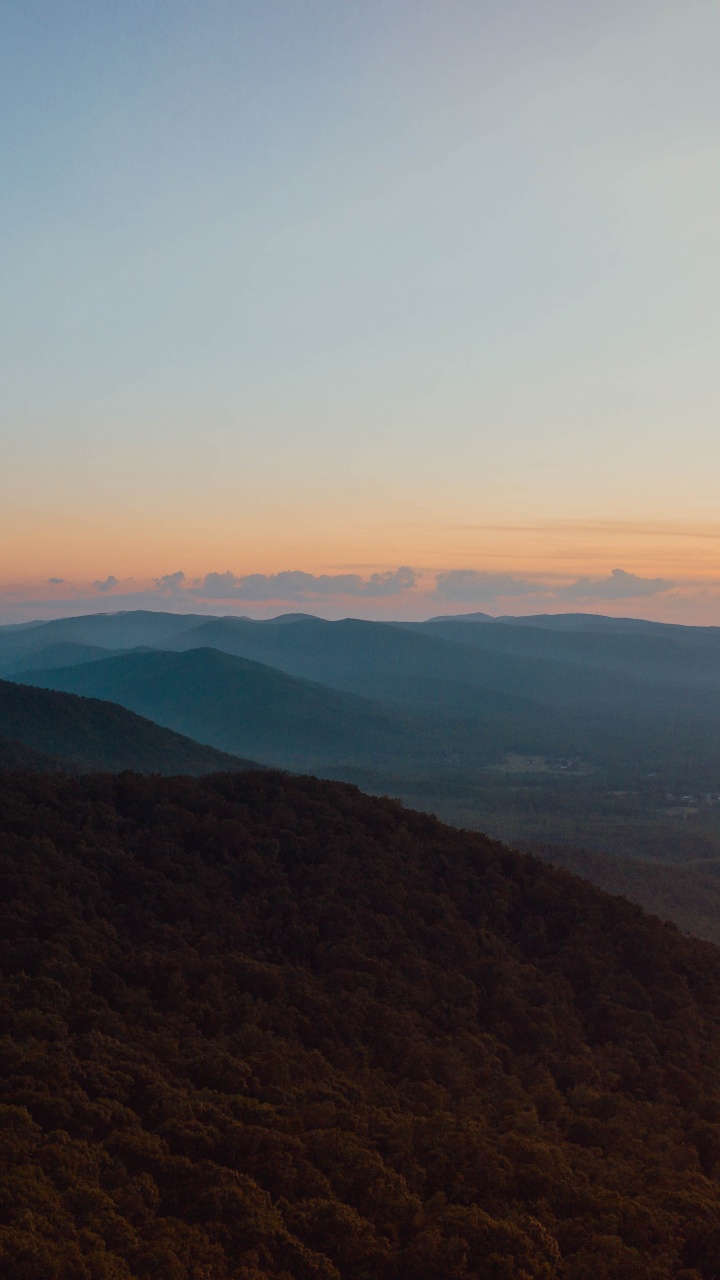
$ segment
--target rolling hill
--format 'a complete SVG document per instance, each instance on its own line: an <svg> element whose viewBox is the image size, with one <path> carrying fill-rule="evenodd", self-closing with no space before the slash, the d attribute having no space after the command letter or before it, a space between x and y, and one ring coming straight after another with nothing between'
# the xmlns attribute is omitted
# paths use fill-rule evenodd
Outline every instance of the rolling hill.
<svg viewBox="0 0 720 1280"><path fill-rule="evenodd" d="M55 619L47 622L0 627L0 672L10 670L8 663L14 663L19 656L59 644L71 643L116 650L145 645L162 646L183 630L197 625L205 620L204 615L189 615L148 611L129 611L118 613L101 613L69 618Z"/></svg>
<svg viewBox="0 0 720 1280"><path fill-rule="evenodd" d="M295 678L266 665L209 649L197 649L184 652L135 653L51 671L31 671L14 677L29 684L87 695L115 702L172 729L223 749L287 767L314 769L340 763L373 761L378 766L439 760L450 748L447 743L464 730L438 718L423 720L313 682Z"/></svg>
<svg viewBox="0 0 720 1280"><path fill-rule="evenodd" d="M71 641L59 641L25 652L0 655L0 677L12 676L18 670L44 669L88 662L125 652L125 650L109 650L101 646L84 644Z"/></svg>
<svg viewBox="0 0 720 1280"><path fill-rule="evenodd" d="M571 624L572 614L561 628L498 620L489 626L461 618L406 625L421 633L475 647L486 653L501 653L532 660L541 659L593 670L626 674L646 684L660 684L668 693L674 686L686 693L696 689L717 690L720 686L720 628L695 628L641 623L630 629Z"/></svg>
<svg viewBox="0 0 720 1280"><path fill-rule="evenodd" d="M245 618L165 614L138 611L125 614L93 615L24 627L0 628L0 671L55 667L95 658L103 648L117 651L140 647L181 650L208 647L268 664L295 676L373 698L456 709L461 703L482 715L495 705L522 713L528 702L549 707L676 709L689 699L700 708L703 694L720 708L720 631L716 628L686 627L574 615L478 622L473 616L433 619L424 623L378 623L349 618L335 623L300 613L260 622Z"/></svg>
<svg viewBox="0 0 720 1280"><path fill-rule="evenodd" d="M714 1280L720 1253L720 953L555 868L349 787L266 772L196 780L123 777L0 776L0 1008L1 1273L16 1280L199 1280Z"/></svg>
<svg viewBox="0 0 720 1280"><path fill-rule="evenodd" d="M351 619L334 622L302 617L298 619L259 623L244 619L212 619L181 633L169 642L167 648L184 649L207 646L272 665L295 676L318 681L351 693L418 706L427 705L455 710L463 704L469 714L484 714L490 705L522 713L534 706L574 708L625 707L630 699L634 705L649 707L668 702L668 692L658 693L652 684L633 675L574 663L561 653L512 651L512 645L485 647L475 638L497 628L464 623L466 635L459 639L451 623L446 634L438 635L424 629L427 624L390 624ZM523 632L505 627L510 636L522 642ZM539 632L543 643L552 633Z"/></svg>
<svg viewBox="0 0 720 1280"><path fill-rule="evenodd" d="M61 758L47 753L34 750L19 740L4 736L0 736L0 770L20 770L32 772L43 772L61 770L67 767Z"/></svg>
<svg viewBox="0 0 720 1280"><path fill-rule="evenodd" d="M370 623L350 618L335 624L305 615L288 615L269 621L164 615L136 612L0 630L0 656L6 639L15 646L12 677L113 699L216 746L293 768L343 776L382 793L389 792L446 817L514 841L550 841L621 854L652 856L655 848L665 861L720 856L720 814L713 796L720 795L720 697L717 630L580 616L498 620L448 619L419 624ZM104 668L92 675L86 662L78 663L74 674L43 663L50 641L55 645L90 645L93 664L106 645L109 656L128 643L180 653L204 646L264 666L263 681L289 676L314 687L302 693L309 717L296 717L293 743L283 739L281 705L301 696L298 687L266 687L270 716L257 715L253 739L239 737L237 716L208 688L194 707L187 683L170 684L162 706L151 687L132 691L105 684ZM23 674L19 642L34 645ZM336 702L337 694L363 699L362 705ZM677 820L673 813L684 795L692 798ZM524 778L517 761L531 761ZM84 652L71 649L73 663Z"/></svg>
<svg viewBox="0 0 720 1280"><path fill-rule="evenodd" d="M253 761L236 758L173 732L110 702L0 681L0 768L62 768L72 771L118 771L131 769L142 773L185 774L197 775L222 770L258 768Z"/></svg>

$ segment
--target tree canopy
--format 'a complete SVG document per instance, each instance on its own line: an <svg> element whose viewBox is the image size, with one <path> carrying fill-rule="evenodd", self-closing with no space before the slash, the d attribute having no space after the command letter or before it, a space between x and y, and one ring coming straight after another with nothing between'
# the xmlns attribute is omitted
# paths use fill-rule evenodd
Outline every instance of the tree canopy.
<svg viewBox="0 0 720 1280"><path fill-rule="evenodd" d="M712 1280L720 1265L720 952L540 861L341 784L266 772L195 778L0 774L0 1157L0 1274L19 1280L616 1280Z"/></svg>

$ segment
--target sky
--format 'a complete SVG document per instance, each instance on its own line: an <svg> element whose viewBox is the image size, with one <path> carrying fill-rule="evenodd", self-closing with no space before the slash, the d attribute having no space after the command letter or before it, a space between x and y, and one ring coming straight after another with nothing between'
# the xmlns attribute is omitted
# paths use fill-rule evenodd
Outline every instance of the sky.
<svg viewBox="0 0 720 1280"><path fill-rule="evenodd" d="M150 0L7 0L0 17L0 622L140 606L268 616L289 607L331 616L406 617L477 610L499 614L579 610L720 625L720 383L717 354L720 335L720 7L712 0Z"/></svg>

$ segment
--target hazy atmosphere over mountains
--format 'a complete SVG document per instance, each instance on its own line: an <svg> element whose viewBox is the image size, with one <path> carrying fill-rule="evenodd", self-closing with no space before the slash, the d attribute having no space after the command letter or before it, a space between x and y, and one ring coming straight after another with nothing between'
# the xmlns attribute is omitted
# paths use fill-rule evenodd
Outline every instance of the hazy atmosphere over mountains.
<svg viewBox="0 0 720 1280"><path fill-rule="evenodd" d="M351 619L333 623L305 615L286 615L266 622L142 611L67 619L26 627L0 629L0 674L13 684L80 695L79 708L120 707L206 746L207 757L181 765L188 772L227 767L210 749L274 766L352 780L371 791L397 795L418 807L533 849L633 898L708 938L720 938L713 911L720 895L714 876L720 857L720 630L570 614L495 620L476 615L410 624L387 624ZM1 731L28 748L71 757L83 754L43 732L28 733L16 722ZM152 768L152 754L117 757L138 769ZM111 767L101 753L94 767Z"/></svg>
<svg viewBox="0 0 720 1280"><path fill-rule="evenodd" d="M720 7L703 0L302 0L24 0L0 12L0 1280L718 1280L720 1273L720 387L716 371L720 327Z"/></svg>

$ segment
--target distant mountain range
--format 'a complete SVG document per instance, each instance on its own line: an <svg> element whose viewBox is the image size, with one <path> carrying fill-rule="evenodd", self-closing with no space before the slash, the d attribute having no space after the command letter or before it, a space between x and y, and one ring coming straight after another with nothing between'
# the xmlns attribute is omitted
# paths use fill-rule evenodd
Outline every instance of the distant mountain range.
<svg viewBox="0 0 720 1280"><path fill-rule="evenodd" d="M139 647L172 650L209 647L276 666L290 674L372 697L418 700L418 693L409 682L429 678L484 687L486 693L503 691L520 697L573 699L579 695L584 702L605 701L608 691L620 700L622 686L610 687L609 675L630 677L647 691L655 685L720 690L720 628L689 627L591 615L552 615L478 622L478 614L432 619L423 623L379 623L350 618L333 623L304 614L286 615L265 622L235 617L216 618L137 611L58 620L21 627L0 627L0 675L38 667L50 668L94 659L100 650L125 651Z"/></svg>
<svg viewBox="0 0 720 1280"><path fill-rule="evenodd" d="M0 662L6 675L21 681L109 699L223 749L263 756L271 762L301 768L369 760L413 769L420 760L471 768L508 752L582 758L589 767L610 770L621 782L630 768L666 776L673 786L691 756L698 786L720 788L720 630L643 624L630 628L628 620L568 618L562 628L557 618L483 622L474 617L391 624L350 619L334 622L297 614L266 622L141 612L56 621L27 628L0 629ZM166 653L205 652L185 669L167 658L151 663L148 648ZM256 664L242 669L209 656L211 651ZM232 681L232 694L221 691L225 681Z"/></svg>
<svg viewBox="0 0 720 1280"><path fill-rule="evenodd" d="M72 702L72 732L59 702L52 716L0 719L0 767L91 768L200 773L240 766L242 759L357 782L368 791L396 795L462 826L476 827L512 843L579 849L587 875L610 887L617 882L648 904L658 903L648 877L639 872L602 879L593 856L637 857L696 865L701 876L720 853L720 630L580 615L495 619L475 614L432 619L422 623L381 623L352 619L330 622L301 613L264 621L138 611L0 628L0 671L17 684L95 699L94 728L88 728L86 703ZM685 877L684 908L663 878L665 911L685 925L704 891ZM707 913L696 911L697 927L708 934ZM120 723L121 707L145 720ZM170 741L150 737L171 730L184 737Z"/></svg>

